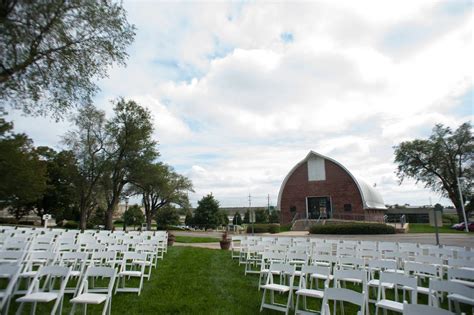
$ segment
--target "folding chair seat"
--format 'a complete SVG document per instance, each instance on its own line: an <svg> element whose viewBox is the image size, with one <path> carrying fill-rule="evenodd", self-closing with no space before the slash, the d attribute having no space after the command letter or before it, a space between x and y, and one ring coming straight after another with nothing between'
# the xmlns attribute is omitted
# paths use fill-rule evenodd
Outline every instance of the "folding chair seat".
<svg viewBox="0 0 474 315"><path fill-rule="evenodd" d="M449 269L448 270L448 280L465 285L469 287L474 288L474 270L470 269L459 268L451 268Z"/></svg>
<svg viewBox="0 0 474 315"><path fill-rule="evenodd" d="M87 305L90 304L96 305L104 303L104 306L102 311L102 315L110 314L111 312L113 290L117 273L116 269L112 267L94 266L89 266L86 271L80 285L76 295L69 302L73 304L70 315L73 315L77 304L84 304L84 315L87 311ZM99 278L103 281L105 278L109 279L107 286L98 288L94 286L95 278ZM103 293L95 293L97 292L105 292Z"/></svg>
<svg viewBox="0 0 474 315"><path fill-rule="evenodd" d="M432 306L425 305L421 305L404 303L403 311L403 315L453 315L455 314L451 312L446 310L437 308Z"/></svg>
<svg viewBox="0 0 474 315"><path fill-rule="evenodd" d="M265 308L271 309L283 312L287 315L289 311L293 306L293 287L295 266L287 264L271 264L268 275L266 283L262 286L263 292L260 310L261 311ZM285 304L275 301L275 293L282 295L284 294L287 295ZM266 300L267 292L271 293L270 294L270 301L269 304ZM274 281L278 277L281 281ZM287 283L286 278L289 278Z"/></svg>
<svg viewBox="0 0 474 315"><path fill-rule="evenodd" d="M432 279L438 279L439 275L438 268L434 265L430 265L421 263L413 262L407 262L405 265L405 271L407 275L417 276L419 283L423 279L427 278L431 280ZM425 295L429 295L429 287L419 286L417 288L417 292ZM410 288L404 288L408 290Z"/></svg>
<svg viewBox="0 0 474 315"><path fill-rule="evenodd" d="M366 300L365 292L360 293L355 291L343 288L326 288L324 292L324 296L322 306L322 310L321 315L331 315L329 301L334 301L334 306L339 301L342 306L342 314L344 314L344 302L359 306L357 307L360 309L357 311L357 315L364 315L366 306ZM334 307L334 315L337 314Z"/></svg>
<svg viewBox="0 0 474 315"><path fill-rule="evenodd" d="M119 279L117 287L115 292L136 292L140 295L143 284L143 279L145 276L145 264L143 263L147 258L147 253L126 252L124 254L122 263L118 275ZM126 287L126 278L139 278L139 287Z"/></svg>
<svg viewBox="0 0 474 315"><path fill-rule="evenodd" d="M377 301L375 300L370 300L370 289L371 287L377 290L380 284L380 280L376 277L376 273L380 274L382 272L395 272L397 269L397 263L392 260L373 260L369 261L368 268L368 283L367 281L368 288L367 293L369 302L374 303ZM389 289L394 289L394 283L383 283L382 285Z"/></svg>
<svg viewBox="0 0 474 315"><path fill-rule="evenodd" d="M64 294L64 290L68 281L70 269L68 267L58 266L42 266L39 270L29 287L25 295L15 300L20 303L20 305L16 313L17 315L21 314L25 303L33 303L32 308L32 314L35 314L36 304L39 303L47 303L55 301L52 309L51 314L62 314L62 309ZM56 280L59 281L59 290L53 291L54 287L52 284L56 282ZM42 285L41 281L42 279L46 279Z"/></svg>
<svg viewBox="0 0 474 315"><path fill-rule="evenodd" d="M250 273L259 273L261 268L260 267L263 252L265 251L265 247L262 245L256 245L252 246L247 249L245 265L245 275L249 274Z"/></svg>
<svg viewBox="0 0 474 315"><path fill-rule="evenodd" d="M21 268L19 265L9 264L0 265L0 279L3 279L3 284L4 288L0 290L0 311L4 314L8 314L9 307L12 294Z"/></svg>
<svg viewBox="0 0 474 315"><path fill-rule="evenodd" d="M377 315L380 308L386 310L390 310L394 312L403 313L403 302L399 302L398 299L399 296L398 291L399 288L403 289L403 296L402 301L405 301L405 288L410 288L409 292L411 296L411 304L417 304L417 278L397 273L381 272L377 296L377 300L375 304L376 308L375 314ZM388 299L386 294L387 286L381 285L385 283L390 283L394 285L394 299L392 300Z"/></svg>
<svg viewBox="0 0 474 315"><path fill-rule="evenodd" d="M21 294L25 292L19 290L22 280L27 280L28 286L29 286L31 280L36 276L38 272L41 267L53 264L57 258L57 254L54 252L32 252L27 254L25 261L25 265L23 269L20 273L15 287L14 294Z"/></svg>
<svg viewBox="0 0 474 315"><path fill-rule="evenodd" d="M362 259L355 256L349 257L351 256L346 256L348 257L338 257L336 265L338 269L364 269L365 267L365 261Z"/></svg>
<svg viewBox="0 0 474 315"><path fill-rule="evenodd" d="M117 262L116 258L117 254L115 251L105 251L101 252L94 252L91 254L90 261L90 265L95 266L108 266L114 268Z"/></svg>
<svg viewBox="0 0 474 315"><path fill-rule="evenodd" d="M151 271L153 266L154 266L156 259L156 250L154 246L150 245L138 244L136 247L136 252L139 253L145 253L147 258L143 261L138 261L138 263L144 263L145 265L145 277L146 277L148 281L151 277Z"/></svg>
<svg viewBox="0 0 474 315"><path fill-rule="evenodd" d="M301 270L300 278L298 288L296 292L295 291L296 299L295 314L308 314L317 313L317 311L308 308L307 303L307 298L313 298L322 299L324 296L324 289L329 287L330 269L329 267L319 266L303 266ZM323 286L323 290L319 290L317 285L317 279L322 279L321 276L325 277L324 285ZM303 309L299 309L299 302L300 296L303 300ZM317 287L313 288L312 283L314 279L316 282L316 286Z"/></svg>
<svg viewBox="0 0 474 315"><path fill-rule="evenodd" d="M232 236L231 245L231 255L232 259L234 259L239 258L240 254L241 246L241 242L243 239L243 237L241 236Z"/></svg>
<svg viewBox="0 0 474 315"><path fill-rule="evenodd" d="M311 258L311 263L312 265L316 265L330 267L332 268L336 263L337 261L337 257L335 256L324 254L313 254L313 256Z"/></svg>
<svg viewBox="0 0 474 315"><path fill-rule="evenodd" d="M448 299L448 307L449 311L452 311L452 304L456 305L455 306L456 314L460 314L460 304L466 304L474 307L474 289L459 283L454 282L445 280L431 279L429 287L429 305L436 307L441 307L440 299L444 299L444 294L445 292Z"/></svg>

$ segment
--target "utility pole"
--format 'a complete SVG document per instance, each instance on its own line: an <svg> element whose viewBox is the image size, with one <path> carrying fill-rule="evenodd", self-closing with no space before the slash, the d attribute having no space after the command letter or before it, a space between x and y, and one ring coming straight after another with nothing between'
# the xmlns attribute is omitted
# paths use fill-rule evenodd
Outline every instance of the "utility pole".
<svg viewBox="0 0 474 315"><path fill-rule="evenodd" d="M250 192L248 197L249 207L249 218L251 222L252 226L252 235L254 235L254 224L253 215L251 209L251 197Z"/></svg>
<svg viewBox="0 0 474 315"><path fill-rule="evenodd" d="M268 193L267 200L267 207L269 214L270 212L270 196Z"/></svg>

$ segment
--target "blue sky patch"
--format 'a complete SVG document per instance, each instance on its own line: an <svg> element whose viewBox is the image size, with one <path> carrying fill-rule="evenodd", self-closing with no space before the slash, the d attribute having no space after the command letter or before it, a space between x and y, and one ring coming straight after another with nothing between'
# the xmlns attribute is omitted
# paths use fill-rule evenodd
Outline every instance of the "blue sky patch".
<svg viewBox="0 0 474 315"><path fill-rule="evenodd" d="M282 41L282 42L286 43L290 43L294 41L294 35L290 32L283 32L282 34L281 32L280 38Z"/></svg>

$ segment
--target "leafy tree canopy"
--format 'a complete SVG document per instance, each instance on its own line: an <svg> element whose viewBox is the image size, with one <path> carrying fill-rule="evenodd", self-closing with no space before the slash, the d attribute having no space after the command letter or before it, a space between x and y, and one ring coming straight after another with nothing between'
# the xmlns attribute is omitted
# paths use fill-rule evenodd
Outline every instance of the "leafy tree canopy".
<svg viewBox="0 0 474 315"><path fill-rule="evenodd" d="M131 205L123 214L123 216L124 224L128 226L140 226L144 221L144 216L142 211L138 205Z"/></svg>
<svg viewBox="0 0 474 315"><path fill-rule="evenodd" d="M219 211L219 203L212 194L208 194L198 201L198 206L195 210L194 215L194 225L205 229L210 228L215 228L221 223L222 217Z"/></svg>
<svg viewBox="0 0 474 315"><path fill-rule="evenodd" d="M241 225L242 223L242 218L239 212L236 212L234 215L232 222L235 225Z"/></svg>
<svg viewBox="0 0 474 315"><path fill-rule="evenodd" d="M175 225L179 225L179 215L177 209L172 205L167 205L157 210L156 217L156 222L158 227L166 229L167 227Z"/></svg>
<svg viewBox="0 0 474 315"><path fill-rule="evenodd" d="M23 134L16 134L12 132L13 124L7 122L2 118L0 118L0 206L5 207L9 207L10 212L14 215L17 220L27 214L34 208L34 204L43 194L46 189L46 167L40 160L33 146L32 140Z"/></svg>
<svg viewBox="0 0 474 315"><path fill-rule="evenodd" d="M0 2L0 66L0 106L8 104L15 108L21 108L25 113L42 114L50 112L58 118L62 116L65 110L74 106L89 104L98 87L94 82L99 78L106 77L108 68L115 63L123 65L127 57L126 48L133 42L135 27L126 20L126 12L118 1L75 0L29 1L5 0Z"/></svg>
<svg viewBox="0 0 474 315"><path fill-rule="evenodd" d="M398 165L397 174L401 182L406 178L411 178L423 183L429 188L449 198L453 203L457 209L459 220L462 220L463 217L458 187L457 177L463 177L461 186L465 201L472 199L472 192L474 177L474 139L471 132L471 124L467 122L458 127L455 131L438 123L434 128L432 134L428 139L416 139L412 141L406 141L395 147L395 161Z"/></svg>

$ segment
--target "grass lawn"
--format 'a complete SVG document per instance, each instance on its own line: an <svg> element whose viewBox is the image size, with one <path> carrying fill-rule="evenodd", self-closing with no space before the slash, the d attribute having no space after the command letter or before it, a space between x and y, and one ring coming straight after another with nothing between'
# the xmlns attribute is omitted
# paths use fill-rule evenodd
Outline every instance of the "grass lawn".
<svg viewBox="0 0 474 315"><path fill-rule="evenodd" d="M175 241L181 243L213 243L218 242L221 240L219 238L207 237L199 237L185 236L181 236L177 235Z"/></svg>
<svg viewBox="0 0 474 315"><path fill-rule="evenodd" d="M164 260L159 262L158 268L153 270L151 280L144 282L144 287L140 296L132 293L119 293L113 296L112 309L112 314L235 314L260 314L265 315L282 313L276 311L266 310L259 312L262 292L257 290L258 276L252 275L244 276L244 267L238 265L238 261L230 259L230 251L225 251L186 247L170 247ZM50 305L38 305L37 314L48 314L51 310ZM63 314L69 314L70 308L69 300L72 295L67 295L64 305ZM88 314L100 314L102 307L88 306ZM354 308L346 305L345 314L355 314ZM17 305L13 301L9 312L14 315ZM311 302L310 306L320 310L320 302ZM426 296L419 296L419 302L426 303ZM82 307L76 308L76 313L82 313ZM26 315L29 311L29 307L25 307L24 311ZM371 314L375 313L371 304ZM349 284L347 288L353 288ZM466 314L470 314L469 309ZM291 315L295 311L290 311Z"/></svg>
<svg viewBox="0 0 474 315"><path fill-rule="evenodd" d="M409 226L409 233L435 233L435 227L428 225L430 224L410 223ZM451 229L449 225L445 225L442 227L438 227L439 231L439 233L465 233L464 231L460 231L453 229Z"/></svg>

